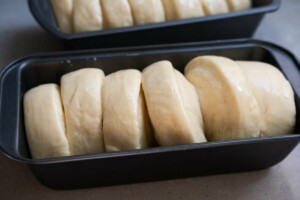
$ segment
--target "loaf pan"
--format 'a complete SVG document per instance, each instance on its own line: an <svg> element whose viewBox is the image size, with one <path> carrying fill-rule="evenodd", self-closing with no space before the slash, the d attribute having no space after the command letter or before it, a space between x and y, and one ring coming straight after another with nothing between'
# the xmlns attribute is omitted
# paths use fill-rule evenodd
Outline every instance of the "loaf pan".
<svg viewBox="0 0 300 200"><path fill-rule="evenodd" d="M244 38L248 38L252 36L264 15L269 12L277 10L280 5L280 0L253 0L253 8L247 10L218 15L216 15L179 20L128 27L122 28L108 29L99 31L71 34L64 33L59 30L55 20L49 0L28 0L29 6L32 13L37 22L46 30L57 37L65 41L68 49L82 49L115 47L148 45L153 44L161 44L185 42L198 41L205 41L223 39Z"/></svg>
<svg viewBox="0 0 300 200"><path fill-rule="evenodd" d="M1 150L8 156L21 163L27 164L40 182L51 188L68 189L140 182L226 173L264 169L272 166L283 160L294 148L300 140L299 129L300 125L299 116L299 109L300 79L299 64L293 55L280 47L264 42L253 40L230 40L232 41L181 44L140 47L136 48L97 50L38 54L21 59L7 66L0 75L0 142ZM295 92L295 99L297 110L297 116L295 133L290 135L212 142L164 147L155 147L146 149L104 153L76 156L35 160L31 158L25 135L22 103L24 93L31 88L43 83L59 83L60 77L64 74L85 67L93 67L102 69L107 74L122 69L135 68L141 70L148 65L160 60L170 60L178 70L183 71L184 66L193 58L201 55L219 55L240 60L254 60L270 63L279 68L289 80Z"/></svg>

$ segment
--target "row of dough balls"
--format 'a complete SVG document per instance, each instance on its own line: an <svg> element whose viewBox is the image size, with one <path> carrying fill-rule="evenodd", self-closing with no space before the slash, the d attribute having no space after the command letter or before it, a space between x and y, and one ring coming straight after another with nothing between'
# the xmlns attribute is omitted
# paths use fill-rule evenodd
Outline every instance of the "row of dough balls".
<svg viewBox="0 0 300 200"><path fill-rule="evenodd" d="M75 71L62 76L60 86L53 84L40 85L28 91L24 97L24 110L26 132L32 158L42 158L86 154L107 151L115 151L131 149L139 149L159 145L163 146L196 143L210 141L279 135L293 133L296 112L293 91L289 83L278 69L266 63L245 61L234 61L227 58L214 56L200 56L189 62L185 69L185 77L173 67L169 61L163 61L157 62L145 68L142 72L132 69L118 71L105 77L101 69L88 68Z"/></svg>
<svg viewBox="0 0 300 200"><path fill-rule="evenodd" d="M247 9L251 8L252 4L251 0L51 0L52 6L59 26L62 31L67 33L78 32L82 32L100 30L104 28L111 28L124 27L149 23L164 22L162 21L204 16L205 15L209 15L218 14Z"/></svg>

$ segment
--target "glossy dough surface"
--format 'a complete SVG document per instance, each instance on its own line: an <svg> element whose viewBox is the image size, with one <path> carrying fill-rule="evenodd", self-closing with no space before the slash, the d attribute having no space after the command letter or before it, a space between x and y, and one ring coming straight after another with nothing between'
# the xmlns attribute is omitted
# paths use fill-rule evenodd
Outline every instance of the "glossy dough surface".
<svg viewBox="0 0 300 200"><path fill-rule="evenodd" d="M32 158L38 159L42 158L55 157L68 156L70 155L68 143L66 135L65 127L65 123L63 109L61 99L59 86L55 84L44 84L46 85L41 85L30 90L24 95L24 99L23 103L24 107L24 116L26 133Z"/></svg>
<svg viewBox="0 0 300 200"><path fill-rule="evenodd" d="M223 140L245 138L259 136L260 126L261 121L260 116L259 107L253 95L249 84L240 67L233 61L227 58L215 56L200 56L189 62L185 69L185 76L197 89L200 100L201 107L205 125L205 132L208 140Z"/></svg>
<svg viewBox="0 0 300 200"><path fill-rule="evenodd" d="M240 61L236 63L238 63L242 68L245 72L253 92L255 98L260 108L260 112L262 117L262 123L260 135L263 136L270 136L288 134L292 133L294 129L296 118L296 111L294 97L294 93L290 84L283 75L278 69L271 65L266 63L245 61Z"/></svg>
<svg viewBox="0 0 300 200"><path fill-rule="evenodd" d="M158 22L162 22L165 21L165 14L162 2L161 0L129 0L131 7L134 20L135 24L139 25L142 24Z"/></svg>
<svg viewBox="0 0 300 200"><path fill-rule="evenodd" d="M86 68L63 75L61 79L61 89L63 104L64 105L68 139L71 153L72 155L76 155L100 152L104 151L103 137L102 132L102 119L101 96L101 91L104 74L101 69Z"/></svg>
<svg viewBox="0 0 300 200"><path fill-rule="evenodd" d="M141 88L141 71L128 69L130 70L122 70L111 74L105 77L103 85L102 100L103 98L103 129L106 151L113 151L133 149L139 149L148 147L153 144L153 133L146 106L143 92Z"/></svg>
<svg viewBox="0 0 300 200"><path fill-rule="evenodd" d="M104 27L103 26L102 12L100 4L100 0L74 0L74 8L73 17L74 31L76 32L80 32L93 31L100 30Z"/></svg>
<svg viewBox="0 0 300 200"><path fill-rule="evenodd" d="M145 93L146 101L150 118L153 125L158 143L163 146L171 145L195 143L200 142L205 142L206 139L203 133L203 124L201 112L196 91L194 87L187 81L181 73L175 70L169 61L160 61L149 66L143 70L142 77L142 85Z"/></svg>

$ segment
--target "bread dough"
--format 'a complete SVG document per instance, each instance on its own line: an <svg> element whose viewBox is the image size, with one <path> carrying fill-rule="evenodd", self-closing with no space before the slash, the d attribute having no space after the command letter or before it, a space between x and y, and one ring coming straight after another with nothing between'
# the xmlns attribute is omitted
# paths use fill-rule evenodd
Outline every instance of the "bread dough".
<svg viewBox="0 0 300 200"><path fill-rule="evenodd" d="M231 11L237 11L241 10L250 9L252 6L252 0L227 0L227 2Z"/></svg>
<svg viewBox="0 0 300 200"><path fill-rule="evenodd" d="M93 31L100 30L104 27L103 26L102 12L100 4L100 0L74 0L74 12L73 16L74 30L76 32L80 32Z"/></svg>
<svg viewBox="0 0 300 200"><path fill-rule="evenodd" d="M228 4L227 6L226 0L198 0L202 3L204 10L204 11L206 15L210 15L219 14L228 13L229 11Z"/></svg>
<svg viewBox="0 0 300 200"><path fill-rule="evenodd" d="M30 89L24 96L23 107L24 105L24 115L26 134L32 158L38 159L45 158L66 156L70 155L68 143L65 130L65 123L63 109L61 101L60 90L58 85L54 84L46 84Z"/></svg>
<svg viewBox="0 0 300 200"><path fill-rule="evenodd" d="M172 64L168 61L161 61L153 64L144 69L142 75L142 85L145 93L146 101L150 118L153 125L158 143L163 146L171 145L195 143L200 142L205 142L206 140L203 131L203 124L201 112L197 94L195 88L186 80L182 74L173 68Z"/></svg>
<svg viewBox="0 0 300 200"><path fill-rule="evenodd" d="M294 94L292 88L290 84L278 69L273 66L266 63L256 62L250 62L240 61L236 63L238 63L242 68L245 72L253 92L255 98L259 105L262 118L262 124L260 134L262 136L270 136L288 134L293 132L295 124L296 111L294 98Z"/></svg>
<svg viewBox="0 0 300 200"><path fill-rule="evenodd" d="M106 151L115 151L133 149L138 149L150 147L153 143L153 136L152 129L146 106L143 92L141 88L141 73L137 70L130 69L128 70L123 70L110 74L105 78L103 86L103 105L103 129Z"/></svg>
<svg viewBox="0 0 300 200"><path fill-rule="evenodd" d="M165 21L165 15L163 5L161 0L129 0L129 2L131 6L133 16L135 24L139 25L142 24L150 23L161 22Z"/></svg>
<svg viewBox="0 0 300 200"><path fill-rule="evenodd" d="M131 26L133 25L133 20L130 6L128 0L101 0L101 4L103 9L103 15L105 27L109 28L113 28Z"/></svg>
<svg viewBox="0 0 300 200"><path fill-rule="evenodd" d="M258 105L253 95L247 79L239 66L233 61L227 58L215 56L200 56L189 62L185 69L185 76L197 89L200 100L205 126L205 132L208 139L212 141L217 140L223 140L255 137L259 136L261 119Z"/></svg>
<svg viewBox="0 0 300 200"><path fill-rule="evenodd" d="M205 14L204 13L201 2L198 0L170 0L163 0L166 16L166 17L168 20L172 20L179 19L197 17L202 16Z"/></svg>
<svg viewBox="0 0 300 200"><path fill-rule="evenodd" d="M72 17L73 15L73 0L51 0L52 7L59 27L63 32L68 33L72 33L73 31Z"/></svg>
<svg viewBox="0 0 300 200"><path fill-rule="evenodd" d="M64 75L61 79L61 93L65 112L68 142L69 140L70 151L72 155L79 155L99 152L103 152L104 148L102 130L102 119L101 96L101 90L104 74L101 69L87 68L79 70Z"/></svg>

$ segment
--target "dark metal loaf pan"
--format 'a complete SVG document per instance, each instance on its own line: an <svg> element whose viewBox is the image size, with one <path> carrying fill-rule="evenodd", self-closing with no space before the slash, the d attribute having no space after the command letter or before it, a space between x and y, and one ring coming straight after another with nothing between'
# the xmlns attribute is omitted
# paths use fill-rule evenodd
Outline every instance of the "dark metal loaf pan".
<svg viewBox="0 0 300 200"><path fill-rule="evenodd" d="M50 53L30 56L19 60L11 64L3 70L0 76L0 142L1 150L7 155L18 162L27 164L40 182L52 188L65 189L90 187L104 185L120 184L177 178L246 171L268 168L282 161L294 148L300 140L299 129L300 125L299 116L299 106L300 82L299 63L289 52L275 45L259 41L233 40L229 41L185 44L162 46L154 46L125 49L92 50L86 51ZM294 134L281 136L204 143L163 147L157 147L146 149L57 158L37 160L31 159L25 135L22 103L24 93L31 88L40 84L49 83L59 83L60 77L67 72L86 67L94 67L103 69L106 74L122 69L136 68L141 70L154 62L166 59L171 61L178 70L182 71L185 65L193 58L200 55L219 55L241 60L254 60L267 62L279 67L290 81L294 89L297 108L297 124Z"/></svg>
<svg viewBox="0 0 300 200"><path fill-rule="evenodd" d="M278 9L280 5L280 0L253 0L253 8L247 10L218 15L179 20L135 26L122 28L108 29L99 31L71 34L64 33L59 30L55 20L49 0L28 0L30 9L37 22L47 31L59 38L65 40L68 48L78 49L116 47L129 46L135 46L155 44L161 44L185 42L198 41L203 41L223 39L244 38L248 38L252 36L264 15L269 12L272 12Z"/></svg>

